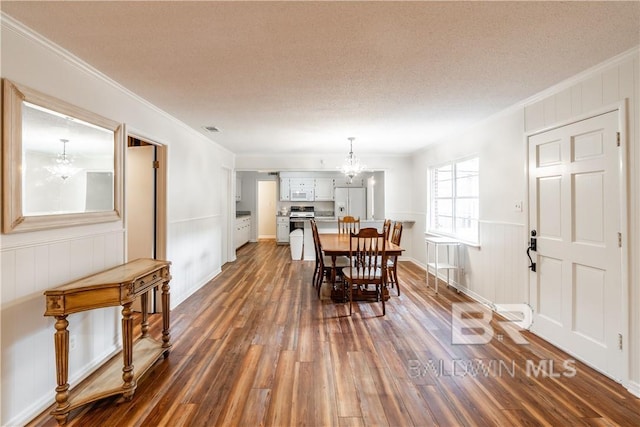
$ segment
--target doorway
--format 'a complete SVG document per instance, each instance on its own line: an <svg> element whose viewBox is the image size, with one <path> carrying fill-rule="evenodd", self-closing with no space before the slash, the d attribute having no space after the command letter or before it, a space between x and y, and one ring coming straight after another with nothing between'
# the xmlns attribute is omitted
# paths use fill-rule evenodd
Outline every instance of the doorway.
<svg viewBox="0 0 640 427"><path fill-rule="evenodd" d="M626 213L622 202L626 189L624 174L624 153L618 142L620 136L619 111L616 110L531 136L528 140L529 170L529 214L532 237L536 239L535 271L530 272L530 299L534 316L532 331L610 377L620 382L626 375L623 348L628 312L625 307L628 292L623 273L624 251L621 242Z"/></svg>
<svg viewBox="0 0 640 427"><path fill-rule="evenodd" d="M276 236L276 218L277 210L276 206L277 194L277 185L276 181L258 181L258 207L257 211L258 229L258 239L264 239L275 240Z"/></svg>
<svg viewBox="0 0 640 427"><path fill-rule="evenodd" d="M164 146L130 135L127 139L127 148L124 186L125 192L126 261L130 261L139 258L165 259L166 253L165 239L166 219L166 151ZM149 313L159 312L161 308L160 300L155 291L149 299ZM139 306L133 308L140 310Z"/></svg>

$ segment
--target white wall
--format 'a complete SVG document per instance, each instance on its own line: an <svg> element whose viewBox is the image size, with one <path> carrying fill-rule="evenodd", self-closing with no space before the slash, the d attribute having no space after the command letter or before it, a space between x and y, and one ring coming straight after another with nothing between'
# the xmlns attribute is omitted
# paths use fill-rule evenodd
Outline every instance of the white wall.
<svg viewBox="0 0 640 427"><path fill-rule="evenodd" d="M633 393L640 396L640 292L640 168L639 129L640 72L638 49L557 85L519 107L512 108L458 135L452 135L427 148L414 158L413 171L415 209L418 220L416 230L426 230L427 197L427 170L429 166L472 155L480 156L480 248L463 247L461 260L465 273L457 280L463 290L481 301L493 303L517 303L528 301L527 262L525 254L528 226L527 210L525 137L528 133L561 123L624 99L628 99L628 160L629 180L628 203L629 228L627 237L629 250L629 294L630 328L627 340L629 347L629 379L623 383ZM423 233L413 232L414 256L419 263L426 264ZM515 201L524 201L523 212L516 212L513 206Z"/></svg>
<svg viewBox="0 0 640 427"><path fill-rule="evenodd" d="M513 206L516 201L524 201L526 186L524 170L523 109L518 108L503 113L460 134L444 140L438 144L430 147L414 157L413 171L415 210L422 212L414 229L422 231L413 234L414 257L422 265L426 265L426 249L423 232L427 229L426 219L427 207L427 176L429 167L453 160L475 155L479 156L480 166L479 184L480 188L480 248L463 246L459 253L465 271L456 280L465 291L480 300L494 302L525 302L527 297L526 278L526 265L521 256L526 236L524 231L525 213L516 211Z"/></svg>
<svg viewBox="0 0 640 427"><path fill-rule="evenodd" d="M221 186L221 169L234 169L234 158L231 153L116 84L60 49L31 34L17 23L3 16L1 39L2 76L103 116L126 124L129 130L168 146L167 257L172 263L171 299L173 308L217 274L221 267L221 238L225 220L224 199L229 197L229 188ZM0 425L22 425L54 402L55 377L53 339L53 319L44 317L44 290L122 263L125 258L126 232L121 221L95 225L0 236L1 294L1 404ZM76 336L77 345L70 357L70 382L73 386L120 346L120 316L118 307L70 315L70 334Z"/></svg>

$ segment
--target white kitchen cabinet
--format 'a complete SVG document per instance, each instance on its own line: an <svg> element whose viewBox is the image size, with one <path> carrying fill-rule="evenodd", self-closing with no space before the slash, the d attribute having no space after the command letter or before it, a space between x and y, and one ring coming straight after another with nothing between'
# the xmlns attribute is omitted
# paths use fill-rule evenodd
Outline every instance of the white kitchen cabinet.
<svg viewBox="0 0 640 427"><path fill-rule="evenodd" d="M243 216L236 219L236 227L234 239L236 249L249 242L251 233L251 216Z"/></svg>
<svg viewBox="0 0 640 427"><path fill-rule="evenodd" d="M290 190L302 190L300 191L309 190L313 190L315 185L315 178L290 178Z"/></svg>
<svg viewBox="0 0 640 427"><path fill-rule="evenodd" d="M288 216L277 216L276 244L285 244L289 243L290 224L290 220Z"/></svg>
<svg viewBox="0 0 640 427"><path fill-rule="evenodd" d="M315 201L334 201L334 194L335 180L332 178L315 178Z"/></svg>
<svg viewBox="0 0 640 427"><path fill-rule="evenodd" d="M290 178L282 178L281 176L280 181L280 201L289 201L290 199Z"/></svg>
<svg viewBox="0 0 640 427"><path fill-rule="evenodd" d="M241 201L242 197L242 178L238 176L236 176L236 202Z"/></svg>

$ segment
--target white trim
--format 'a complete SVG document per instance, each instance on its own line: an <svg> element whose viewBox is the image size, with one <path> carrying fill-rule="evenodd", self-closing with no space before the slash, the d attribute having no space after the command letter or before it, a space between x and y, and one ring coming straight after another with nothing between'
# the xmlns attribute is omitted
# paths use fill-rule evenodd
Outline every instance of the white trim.
<svg viewBox="0 0 640 427"><path fill-rule="evenodd" d="M640 44L618 55L604 61L567 79L560 82L555 85L503 109L478 121L465 126L461 126L458 131L447 135L447 138L453 138L463 134L474 127L484 124L517 111L525 108L574 85L581 82L594 74L623 63L635 57L640 51ZM435 145L443 142L443 138L427 144L422 148L416 150L413 154L425 153Z"/></svg>
<svg viewBox="0 0 640 427"><path fill-rule="evenodd" d="M118 354L122 349L122 344L120 340L116 339L113 345L109 346L103 353L103 355L97 357L68 379L68 383L70 386L70 392L78 386L88 377L96 371L108 361ZM11 419L6 422L6 426L12 426L25 425L34 419L37 415L43 412L55 402L54 398L50 394L45 394L38 399Z"/></svg>
<svg viewBox="0 0 640 427"><path fill-rule="evenodd" d="M210 215L198 217L193 217L175 220L169 222L170 225L189 222L193 221L197 221L215 218L222 218L222 214L216 214L214 215Z"/></svg>
<svg viewBox="0 0 640 427"><path fill-rule="evenodd" d="M518 223L503 221L483 220L479 220L479 223L484 224L498 225L511 226L524 227L527 225L523 223Z"/></svg>
<svg viewBox="0 0 640 427"><path fill-rule="evenodd" d="M606 60L598 64L552 86L520 102L517 106L521 107L525 107L547 98L547 97L555 95L562 91L571 87L576 84L581 82L594 75L602 72L617 65L619 65L633 58L640 53L640 45L638 45L620 54Z"/></svg>
<svg viewBox="0 0 640 427"><path fill-rule="evenodd" d="M425 217L426 234L430 234L440 236L452 237L469 246L480 247L480 231L478 226L477 240L473 241L462 239L460 235L456 233L448 233L440 230L432 229L431 220L431 211L433 208L433 177L434 171L442 167L450 165L452 168L452 189L453 193L451 199L453 203L452 210L452 226L455 230L455 225L457 217L455 212L458 199L464 198L456 196L457 190L457 164L474 159L478 160L478 192L475 198L478 202L478 216L480 207L480 181L481 169L480 171L481 158L479 154L475 153L436 164L427 166L427 211ZM479 215L478 218L472 219L480 224ZM466 199L473 199L473 197L463 197Z"/></svg>
<svg viewBox="0 0 640 427"><path fill-rule="evenodd" d="M236 156L233 152L220 144L209 138L204 134L183 122L123 86L62 47L49 40L44 36L28 27L5 13L0 11L0 25L5 28L23 37L28 40L38 44L61 58L81 71L107 84L148 108L161 115L178 126L206 141L214 145L218 148L230 154Z"/></svg>
<svg viewBox="0 0 640 427"><path fill-rule="evenodd" d="M18 250L21 249L54 245L61 243L91 239L111 234L120 234L124 235L125 231L124 228L117 228L117 229L101 231L97 231L87 234L80 234L71 236L67 234L55 233L49 233L41 238L27 241L22 240L12 242L7 239L6 235L2 235L2 246L0 249L0 253ZM53 237L52 234L56 234Z"/></svg>
<svg viewBox="0 0 640 427"><path fill-rule="evenodd" d="M626 385L626 389L632 394L637 397L640 398L640 383L633 381L629 381Z"/></svg>
<svg viewBox="0 0 640 427"><path fill-rule="evenodd" d="M619 160L619 172L618 176L619 182L620 214L620 232L622 236L621 255L621 272L622 300L623 304L622 311L622 329L621 333L626 342L623 353L623 374L621 379L621 383L626 386L630 381L630 375L631 369L630 364L632 359L631 354L632 349L630 331L630 327L631 313L629 305L631 293L629 267L630 267L629 258L630 251L629 246L630 236L628 228L629 222L628 190L629 186L628 152L630 137L627 131L628 127L628 99L625 99L618 103L618 131L620 135Z"/></svg>
<svg viewBox="0 0 640 427"><path fill-rule="evenodd" d="M528 139L533 136L563 127L612 112L619 111L619 114L625 111L625 120L626 118L626 99L614 103L599 107L587 112L573 116L572 117L541 128L525 132L525 137L528 144Z"/></svg>

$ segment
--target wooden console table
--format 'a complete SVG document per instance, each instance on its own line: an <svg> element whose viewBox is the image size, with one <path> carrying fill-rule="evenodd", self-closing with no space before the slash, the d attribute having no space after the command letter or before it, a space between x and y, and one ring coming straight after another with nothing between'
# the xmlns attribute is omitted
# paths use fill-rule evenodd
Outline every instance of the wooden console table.
<svg viewBox="0 0 640 427"><path fill-rule="evenodd" d="M82 405L110 396L121 394L127 401L132 398L137 385L137 379L162 355L167 358L171 345L170 341L169 284L171 278L169 268L171 262L152 259L138 259L133 261L44 292L46 299L46 307L45 316L54 316L56 320L54 339L55 343L57 384L56 391L56 407L51 413L57 420L59 425L65 424L70 411ZM67 315L74 313L111 306L122 306L123 368L116 357L109 360L98 376L83 383L81 389L69 391L68 376L69 336ZM162 312L163 321L162 342L158 342L149 336L148 311L148 292L157 286L161 286ZM140 296L142 306L141 337L133 344L133 332L132 303ZM136 358L135 372L133 362Z"/></svg>

